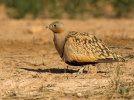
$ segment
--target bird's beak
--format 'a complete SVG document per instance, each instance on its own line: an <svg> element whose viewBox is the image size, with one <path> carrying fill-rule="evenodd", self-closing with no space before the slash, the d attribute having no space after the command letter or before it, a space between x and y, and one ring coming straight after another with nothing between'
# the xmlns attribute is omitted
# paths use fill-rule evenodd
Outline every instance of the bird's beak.
<svg viewBox="0 0 134 100"><path fill-rule="evenodd" d="M49 28L49 26L46 26L46 28Z"/></svg>

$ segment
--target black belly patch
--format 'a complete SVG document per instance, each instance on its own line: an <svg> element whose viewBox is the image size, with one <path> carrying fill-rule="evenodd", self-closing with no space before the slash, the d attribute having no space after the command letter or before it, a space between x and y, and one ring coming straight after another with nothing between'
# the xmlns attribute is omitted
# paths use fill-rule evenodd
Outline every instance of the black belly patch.
<svg viewBox="0 0 134 100"><path fill-rule="evenodd" d="M91 64L93 65L97 63L98 62L84 62L82 63L74 61L70 61L72 62L65 62L68 64L74 66L80 66L84 65Z"/></svg>
<svg viewBox="0 0 134 100"><path fill-rule="evenodd" d="M66 63L73 66L80 66L90 64L94 65L98 63L109 63L118 62L118 60L116 59L99 59L101 60L97 60L93 62L81 62L73 61L69 62L67 61Z"/></svg>

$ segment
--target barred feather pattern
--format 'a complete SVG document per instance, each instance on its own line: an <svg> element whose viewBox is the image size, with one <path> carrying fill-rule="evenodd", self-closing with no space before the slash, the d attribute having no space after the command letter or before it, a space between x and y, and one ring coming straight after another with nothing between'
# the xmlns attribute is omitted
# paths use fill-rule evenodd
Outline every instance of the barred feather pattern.
<svg viewBox="0 0 134 100"><path fill-rule="evenodd" d="M83 33L72 31L71 30L67 36L66 35L63 53L63 57L62 57L65 62L71 62L73 61L81 63L94 62L98 62L96 63L103 62L101 63L106 62L113 62L124 61L124 58L122 56L118 55L115 53L114 53L110 50L109 49L101 40L97 38L93 35L87 33Z"/></svg>

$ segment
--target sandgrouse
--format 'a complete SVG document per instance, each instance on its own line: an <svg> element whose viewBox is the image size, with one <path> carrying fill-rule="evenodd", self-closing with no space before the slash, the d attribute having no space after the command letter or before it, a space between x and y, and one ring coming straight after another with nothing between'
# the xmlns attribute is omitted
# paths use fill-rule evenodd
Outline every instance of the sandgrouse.
<svg viewBox="0 0 134 100"><path fill-rule="evenodd" d="M62 22L56 21L52 23L49 25L45 27L48 28L52 31L53 31L54 35L54 43L57 50L60 56L64 62L70 65L77 66L81 66L81 67L77 73L82 73L85 67L84 65L89 64L104 63L113 62L117 62L124 61L124 58L119 55L118 55L110 50L109 49L102 41L93 35L92 35L88 33L83 32L69 31L66 30L64 24Z"/></svg>

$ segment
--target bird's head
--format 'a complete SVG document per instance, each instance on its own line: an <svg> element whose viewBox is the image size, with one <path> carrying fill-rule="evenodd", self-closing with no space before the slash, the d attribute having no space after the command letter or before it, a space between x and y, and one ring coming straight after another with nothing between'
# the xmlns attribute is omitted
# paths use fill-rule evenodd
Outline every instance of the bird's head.
<svg viewBox="0 0 134 100"><path fill-rule="evenodd" d="M48 28L55 33L60 33L64 32L65 28L64 24L62 22L56 21L52 23L49 25L45 27Z"/></svg>

